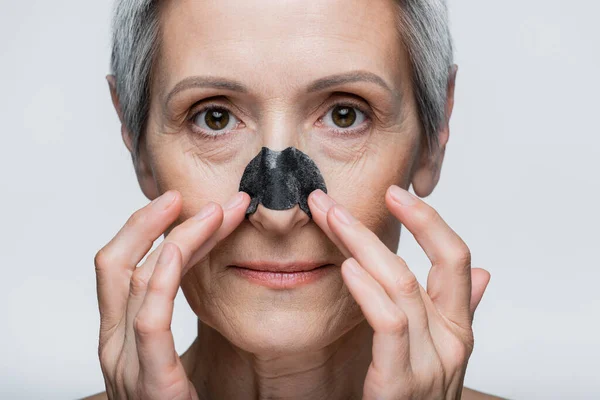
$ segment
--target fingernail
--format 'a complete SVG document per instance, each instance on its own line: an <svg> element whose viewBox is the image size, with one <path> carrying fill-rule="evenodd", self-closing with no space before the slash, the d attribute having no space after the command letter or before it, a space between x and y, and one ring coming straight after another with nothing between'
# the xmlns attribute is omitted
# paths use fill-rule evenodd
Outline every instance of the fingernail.
<svg viewBox="0 0 600 400"><path fill-rule="evenodd" d="M409 192L393 184L390 188L390 192L391 196L394 200L402 205L408 206L416 204L417 200L416 197Z"/></svg>
<svg viewBox="0 0 600 400"><path fill-rule="evenodd" d="M212 201L207 204L207 205L203 206L201 210L192 218L196 220L201 220L209 216L215 212L216 210L216 204Z"/></svg>
<svg viewBox="0 0 600 400"><path fill-rule="evenodd" d="M348 225L352 224L352 223L356 222L356 220L344 207L340 205L336 205L334 208L334 215L342 222Z"/></svg>
<svg viewBox="0 0 600 400"><path fill-rule="evenodd" d="M243 200L243 196L242 192L239 192L235 195L228 201L223 205L223 209L226 210L232 209L239 205L242 201Z"/></svg>
<svg viewBox="0 0 600 400"><path fill-rule="evenodd" d="M175 192L173 191L167 191L160 196L154 199L151 203L153 208L157 209L158 210L163 210L167 208L171 205L175 198Z"/></svg>
<svg viewBox="0 0 600 400"><path fill-rule="evenodd" d="M157 266L165 266L169 265L175 253L172 245L168 246L165 244L162 249L158 259L157 262Z"/></svg>
<svg viewBox="0 0 600 400"><path fill-rule="evenodd" d="M335 202L320 189L318 189L314 191L313 195L313 199L315 203L315 204L321 211L326 213L329 209L329 208L335 204Z"/></svg>
<svg viewBox="0 0 600 400"><path fill-rule="evenodd" d="M345 263L346 263L350 272L357 276L361 276L361 272L360 268L361 268L358 263L355 259L347 259Z"/></svg>

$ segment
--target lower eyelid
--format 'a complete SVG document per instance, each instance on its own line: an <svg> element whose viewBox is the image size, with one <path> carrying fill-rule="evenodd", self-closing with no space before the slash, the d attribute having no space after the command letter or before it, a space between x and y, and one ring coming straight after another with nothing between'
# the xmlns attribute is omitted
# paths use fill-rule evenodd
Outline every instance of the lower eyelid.
<svg viewBox="0 0 600 400"><path fill-rule="evenodd" d="M351 139L363 137L372 129L372 121L367 117L364 122L359 127L353 128L325 128L325 135L329 135L343 139Z"/></svg>
<svg viewBox="0 0 600 400"><path fill-rule="evenodd" d="M334 128L330 130L337 134L344 136L362 135L363 134L370 129L371 126L370 121L365 120L361 126L354 128L345 129L343 128L336 129Z"/></svg>

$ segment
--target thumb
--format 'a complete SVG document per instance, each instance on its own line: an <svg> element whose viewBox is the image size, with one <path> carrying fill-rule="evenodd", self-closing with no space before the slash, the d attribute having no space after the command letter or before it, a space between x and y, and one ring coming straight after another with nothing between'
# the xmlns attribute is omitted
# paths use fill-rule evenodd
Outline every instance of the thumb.
<svg viewBox="0 0 600 400"><path fill-rule="evenodd" d="M471 293L470 310L472 318L473 320L474 313L480 302L490 280L491 274L487 270L479 268L472 268L471 273L472 289Z"/></svg>

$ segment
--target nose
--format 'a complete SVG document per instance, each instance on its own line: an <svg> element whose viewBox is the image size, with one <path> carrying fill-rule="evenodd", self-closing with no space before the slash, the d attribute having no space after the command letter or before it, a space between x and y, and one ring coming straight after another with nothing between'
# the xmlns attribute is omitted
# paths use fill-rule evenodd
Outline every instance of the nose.
<svg viewBox="0 0 600 400"><path fill-rule="evenodd" d="M256 211L248 217L249 221L263 234L267 236L280 236L287 235L308 223L310 219L306 213L300 209L298 203L292 208L285 210L274 210L264 207L263 204L258 204Z"/></svg>
<svg viewBox="0 0 600 400"><path fill-rule="evenodd" d="M274 151L282 151L290 146L299 147L298 138L296 134L298 127L294 113L282 111L293 109L286 104L272 104L272 110L266 113L261 123L260 130L262 139L260 145ZM264 236L281 236L288 235L308 223L311 218L296 204L291 208L283 210L273 209L266 207L260 202L255 212L249 215L248 219ZM282 190L279 171L270 171L270 179L276 180L266 190ZM280 100L272 100L276 103Z"/></svg>

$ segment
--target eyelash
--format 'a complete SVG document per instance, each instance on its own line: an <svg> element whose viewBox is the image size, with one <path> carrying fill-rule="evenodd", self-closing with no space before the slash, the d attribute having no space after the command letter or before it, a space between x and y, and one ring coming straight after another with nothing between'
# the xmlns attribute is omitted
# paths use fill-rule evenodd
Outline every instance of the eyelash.
<svg viewBox="0 0 600 400"><path fill-rule="evenodd" d="M370 127L371 119L371 115L369 111L361 104L357 102L346 100L335 103L327 109L326 114L317 120L321 123L325 115L335 108L338 107L346 107L355 108L364 114L365 120L359 127L351 128L329 128L329 131L333 133L334 136L339 137L345 137L345 138L357 136L361 134Z"/></svg>
<svg viewBox="0 0 600 400"><path fill-rule="evenodd" d="M352 128L329 128L329 130L335 137L352 137L357 136L370 127L371 121L371 113L361 104L357 102L347 100L343 100L332 104L323 116L319 117L318 122L323 123L322 119L332 110L336 107L350 107L355 108L364 114L365 120L360 127ZM208 104L193 112L192 115L188 119L189 124L192 126L192 130L207 139L219 139L235 129L243 121L239 121L235 128L223 132L215 135L213 134L209 134L198 128L194 122L198 115L208 110L215 109L220 109L232 114L234 113L227 107L219 104Z"/></svg>
<svg viewBox="0 0 600 400"><path fill-rule="evenodd" d="M192 131L198 134L202 137L208 139L215 139L213 140L221 139L222 136L226 136L226 134L233 130L238 126L241 121L238 122L234 128L227 131L224 131L218 134L210 134L206 133L203 129L198 128L194 121L197 117L197 116L205 111L213 109L223 110L229 113L233 114L229 108L218 104L207 104L199 109L194 111L188 121L191 127Z"/></svg>

